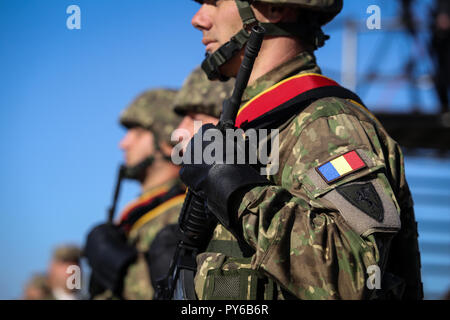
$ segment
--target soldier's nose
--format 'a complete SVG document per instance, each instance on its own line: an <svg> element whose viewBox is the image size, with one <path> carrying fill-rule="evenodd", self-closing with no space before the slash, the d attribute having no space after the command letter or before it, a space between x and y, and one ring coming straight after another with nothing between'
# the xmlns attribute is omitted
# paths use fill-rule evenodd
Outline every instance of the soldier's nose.
<svg viewBox="0 0 450 320"><path fill-rule="evenodd" d="M202 5L202 6L193 17L190 23L194 26L193 27L201 31L208 30L212 27L211 18L210 20L208 16L206 13L205 5Z"/></svg>

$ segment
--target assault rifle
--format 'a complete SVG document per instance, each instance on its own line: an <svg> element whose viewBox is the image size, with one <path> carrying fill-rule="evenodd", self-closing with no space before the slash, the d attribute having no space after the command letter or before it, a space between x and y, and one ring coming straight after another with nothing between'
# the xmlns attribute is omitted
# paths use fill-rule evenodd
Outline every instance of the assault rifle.
<svg viewBox="0 0 450 320"><path fill-rule="evenodd" d="M188 190L180 215L178 224L179 240L167 277L157 282L155 290L155 299L167 300L171 299L176 300L197 300L194 285L194 278L196 270L196 255L204 251L213 231L217 224L217 221L207 208L204 199L195 194L192 190ZM243 94L247 86L253 67L255 61L261 47L265 32L264 28L258 25L252 27L250 36L245 51L244 57L237 75L235 86L231 97L223 102L223 111L217 126L223 133L227 129L234 129L235 119L240 106Z"/></svg>

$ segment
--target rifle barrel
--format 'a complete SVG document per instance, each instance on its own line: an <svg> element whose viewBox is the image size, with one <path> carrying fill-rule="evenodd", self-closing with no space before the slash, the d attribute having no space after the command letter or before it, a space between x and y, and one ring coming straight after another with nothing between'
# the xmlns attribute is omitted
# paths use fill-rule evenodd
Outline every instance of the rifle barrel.
<svg viewBox="0 0 450 320"><path fill-rule="evenodd" d="M109 223L113 223L116 207L119 194L120 190L121 182L124 176L126 168L124 165L121 165L119 171L117 178L116 186L115 189L112 204L111 206L108 210L108 221Z"/></svg>
<svg viewBox="0 0 450 320"><path fill-rule="evenodd" d="M243 94L247 86L253 67L255 61L259 53L265 33L265 29L259 25L252 26L252 31L246 46L244 57L238 72L236 79L236 83L231 97L223 102L223 112L220 121L225 127L233 127L238 110L239 110Z"/></svg>

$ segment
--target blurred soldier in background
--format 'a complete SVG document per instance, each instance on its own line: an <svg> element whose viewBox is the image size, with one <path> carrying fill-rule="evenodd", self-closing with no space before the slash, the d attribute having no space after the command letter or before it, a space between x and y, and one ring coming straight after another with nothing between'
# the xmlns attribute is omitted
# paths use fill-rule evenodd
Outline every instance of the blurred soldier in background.
<svg viewBox="0 0 450 320"><path fill-rule="evenodd" d="M204 124L211 123L216 124L222 110L222 101L226 98L230 96L234 85L234 79L226 82L209 81L202 69L198 67L190 74L174 101L173 107L173 111L180 116L183 117L181 122L177 128L184 130L190 135L186 137L176 136L173 139L178 140L182 139L182 145L185 147L194 133L194 121L200 121Z"/></svg>
<svg viewBox="0 0 450 320"><path fill-rule="evenodd" d="M121 115L120 122L128 131L119 144L124 153L125 165L121 170L122 177L137 180L141 186L141 195L124 209L117 224L110 222L96 227L88 234L85 250L85 254L92 269L90 284L90 293L92 298L101 299L152 299L151 270L167 269L173 252L170 247L163 250L167 257L161 256L156 259L149 259L149 249L156 234L165 226L176 222L183 202L185 189L178 179L179 167L172 163L170 157L172 149L170 137L180 119L170 109L177 91L164 89L147 91L136 99Z"/></svg>
<svg viewBox="0 0 450 320"><path fill-rule="evenodd" d="M78 246L72 245L63 245L55 249L49 266L48 275L49 283L52 294L56 300L77 300L81 299L81 287L76 288L75 282L81 283L81 266L80 262L81 256L81 250ZM74 277L80 277L79 279L75 279ZM69 279L70 276L74 279Z"/></svg>
<svg viewBox="0 0 450 320"><path fill-rule="evenodd" d="M224 79L237 76L250 26L260 22L267 31L236 120L236 126L245 129L271 128L279 130L279 169L276 174L262 177L258 169L247 165L225 164L183 164L180 176L190 190L205 199L209 209L221 223L216 228L206 251L197 256L197 273L195 279L195 290L199 299L284 299L288 298L311 299L359 299L376 298L419 299L423 298L416 224L411 195L405 177L402 153L397 143L391 139L382 126L364 106L357 96L320 74L313 52L328 40L320 28L341 12L342 0L318 1L302 0L208 1L197 0L202 6L192 19L193 26L202 32L208 55L202 66L210 79ZM203 142L202 149L209 145Z"/></svg>
<svg viewBox="0 0 450 320"><path fill-rule="evenodd" d="M430 54L433 60L435 72L434 77L435 86L441 105L441 112L449 112L449 100L450 78L450 1L446 0L436 0L431 16L431 26L430 24L431 33Z"/></svg>
<svg viewBox="0 0 450 320"><path fill-rule="evenodd" d="M34 274L29 281L25 284L24 294L22 299L27 300L54 300L51 289L49 283L47 274Z"/></svg>
<svg viewBox="0 0 450 320"><path fill-rule="evenodd" d="M229 97L234 86L234 79L227 82L209 81L202 69L198 67L188 76L176 97L173 104L173 111L183 118L177 129L172 136L173 140L178 142L177 146L173 150L181 157L190 139L194 134L196 129L200 128L204 124L210 123L217 124L222 108L222 102L225 98ZM156 257L161 254L159 248L172 247L176 246L179 238L178 230L178 226L174 224L166 227L157 235L150 251L151 255ZM153 272L152 277L152 283L156 289L157 283L167 277L168 269L160 273ZM163 300L162 292L159 290L157 298Z"/></svg>
<svg viewBox="0 0 450 320"><path fill-rule="evenodd" d="M442 300L450 300L450 291L449 289L445 295Z"/></svg>

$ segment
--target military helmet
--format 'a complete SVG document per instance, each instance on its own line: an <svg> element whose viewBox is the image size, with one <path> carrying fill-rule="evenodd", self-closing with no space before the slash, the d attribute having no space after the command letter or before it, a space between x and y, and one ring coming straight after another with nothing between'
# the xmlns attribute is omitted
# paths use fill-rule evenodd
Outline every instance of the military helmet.
<svg viewBox="0 0 450 320"><path fill-rule="evenodd" d="M255 2L263 2L267 3L292 5L300 7L309 10L315 11L321 14L318 15L320 25L324 25L330 21L342 10L343 4L343 0L255 0Z"/></svg>
<svg viewBox="0 0 450 320"><path fill-rule="evenodd" d="M40 291L40 296L38 297L33 297L27 296L26 292L25 295L24 299L43 299L48 300L53 299L52 292L49 282L48 275L44 273L36 273L38 274L33 274L31 278L27 281L25 285L25 289L32 289L32 288Z"/></svg>
<svg viewBox="0 0 450 320"><path fill-rule="evenodd" d="M206 114L218 118L222 110L222 104L223 100L231 96L235 80L233 79L226 82L212 81L208 80L207 76L200 67L197 67L187 78L174 100L173 107L173 111L183 117L187 112L200 113Z"/></svg>
<svg viewBox="0 0 450 320"><path fill-rule="evenodd" d="M81 257L82 253L82 251L78 246L74 245L64 245L58 247L54 250L52 259L56 261L68 263L78 263Z"/></svg>
<svg viewBox="0 0 450 320"><path fill-rule="evenodd" d="M324 25L330 21L342 10L343 4L343 0L252 0L245 2L261 2L275 4L296 6L310 10L320 13L319 18L320 19L319 24ZM204 0L194 0L202 4L203 4Z"/></svg>
<svg viewBox="0 0 450 320"><path fill-rule="evenodd" d="M180 118L172 112L170 112L170 107L177 92L176 90L166 89L155 89L144 92L139 96L121 113L120 122L127 129L138 126L151 131L155 136L155 140L159 142L165 141L163 142L171 143L170 138L173 131L177 126L180 121Z"/></svg>
<svg viewBox="0 0 450 320"><path fill-rule="evenodd" d="M26 284L27 287L34 287L40 289L48 289L49 287L47 274L43 273L35 273L37 274L33 274Z"/></svg>

